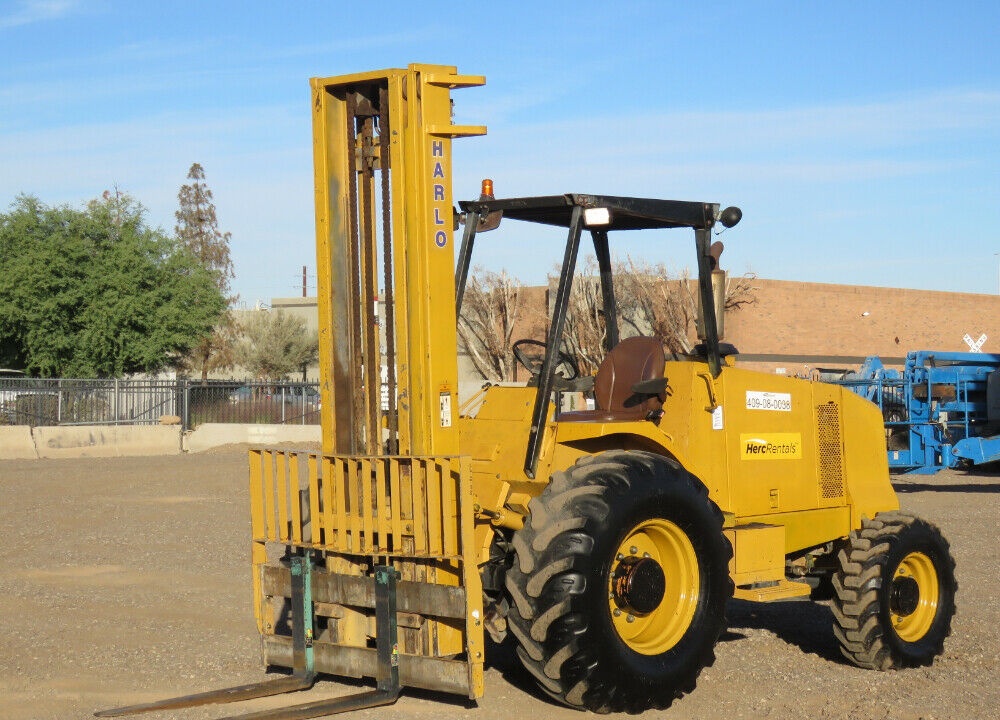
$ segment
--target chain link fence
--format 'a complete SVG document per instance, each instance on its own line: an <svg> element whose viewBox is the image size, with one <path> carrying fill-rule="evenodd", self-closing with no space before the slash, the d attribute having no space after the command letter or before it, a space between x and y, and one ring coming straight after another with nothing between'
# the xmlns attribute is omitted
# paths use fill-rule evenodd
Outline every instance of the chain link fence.
<svg viewBox="0 0 1000 720"><path fill-rule="evenodd" d="M320 424L320 397L317 383L288 382L276 383L228 381L170 380L110 380L0 378L0 425L27 425L32 426L118 424L158 424L162 416L177 416L186 431L204 423L243 423Z"/></svg>

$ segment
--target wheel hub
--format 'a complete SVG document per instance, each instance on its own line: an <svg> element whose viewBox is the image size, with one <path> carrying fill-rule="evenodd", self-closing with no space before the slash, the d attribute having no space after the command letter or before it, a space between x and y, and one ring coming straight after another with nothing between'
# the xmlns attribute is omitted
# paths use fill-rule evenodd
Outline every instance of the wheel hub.
<svg viewBox="0 0 1000 720"><path fill-rule="evenodd" d="M919 584L914 578L902 576L894 579L890 591L889 603L891 611L902 618L914 613L918 608L920 596Z"/></svg>
<svg viewBox="0 0 1000 720"><path fill-rule="evenodd" d="M688 630L698 608L700 593L699 555L684 529L665 518L651 518L636 525L618 544L607 579L608 607L610 619L619 637L633 651L646 655L659 655L676 646Z"/></svg>
<svg viewBox="0 0 1000 720"><path fill-rule="evenodd" d="M615 601L622 609L637 615L646 615L655 610L663 600L666 588L664 569L655 560L645 557L629 557L622 560L617 567L613 577L612 586Z"/></svg>
<svg viewBox="0 0 1000 720"><path fill-rule="evenodd" d="M905 556L895 570L888 591L888 601L891 623L899 638L907 642L916 642L923 638L932 628L937 615L940 596L940 584L934 563L930 556L920 551L914 551Z"/></svg>

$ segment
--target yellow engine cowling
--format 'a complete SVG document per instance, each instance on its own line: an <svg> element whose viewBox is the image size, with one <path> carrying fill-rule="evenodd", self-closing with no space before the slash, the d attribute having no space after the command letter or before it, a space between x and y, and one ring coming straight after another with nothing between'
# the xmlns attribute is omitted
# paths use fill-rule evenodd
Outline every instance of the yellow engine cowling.
<svg viewBox="0 0 1000 720"><path fill-rule="evenodd" d="M474 492L478 502L487 508L494 526L519 529L529 500L543 490L553 472L567 468L580 457L622 447L657 452L674 457L707 486L711 498L725 513L727 532L735 549L731 573L736 586L780 585L782 590L742 595L748 599L767 600L806 594L807 588L785 586L785 558L842 539L878 512L898 509L898 501L890 483L880 414L876 406L838 386L744 370L728 363L715 379L704 362L673 361L666 363L668 388L663 417L657 422L561 422L554 414L550 417L535 479L527 477L522 468L534 389L489 387L475 417L462 420L462 447L472 458ZM477 543L488 543L489 526L477 525Z"/></svg>

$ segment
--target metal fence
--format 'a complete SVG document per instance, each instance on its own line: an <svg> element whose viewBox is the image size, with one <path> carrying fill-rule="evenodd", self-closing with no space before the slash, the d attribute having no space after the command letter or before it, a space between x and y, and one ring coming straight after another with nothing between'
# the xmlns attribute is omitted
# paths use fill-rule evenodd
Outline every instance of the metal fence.
<svg viewBox="0 0 1000 720"><path fill-rule="evenodd" d="M225 423L319 424L320 397L317 383L288 382L272 383L229 381L167 380L108 380L0 378L0 425L29 425L158 424L162 416L178 416L185 430L190 430L206 422Z"/></svg>

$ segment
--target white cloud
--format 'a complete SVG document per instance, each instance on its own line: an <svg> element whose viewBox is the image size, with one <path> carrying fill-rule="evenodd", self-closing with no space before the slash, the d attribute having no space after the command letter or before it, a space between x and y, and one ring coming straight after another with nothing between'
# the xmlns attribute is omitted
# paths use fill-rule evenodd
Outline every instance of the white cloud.
<svg viewBox="0 0 1000 720"><path fill-rule="evenodd" d="M956 236L955 211L964 207L974 214L994 203L1000 188L995 171L1000 123L1000 92L956 89L857 104L821 105L758 111L729 110L595 117L574 121L491 125L487 139L455 143L455 195L462 199L474 196L481 176L493 177L499 196L584 192L662 197L739 204L744 210L744 222L725 238L729 268L739 272L752 266L765 277L989 292L996 279L987 272L952 273L948 255ZM483 240L488 262L534 282L539 280L537 230L527 229L520 242L499 247ZM634 251L683 266L690 261L689 247L672 241L645 243ZM993 244L988 233L965 233L962 257L992 257ZM919 255L921 263L901 264L899 258ZM826 254L842 262L829 263Z"/></svg>
<svg viewBox="0 0 1000 720"><path fill-rule="evenodd" d="M14 11L0 17L0 29L16 27L42 22L61 19L75 12L80 5L79 0L23 0Z"/></svg>
<svg viewBox="0 0 1000 720"><path fill-rule="evenodd" d="M949 248L955 214L944 209L984 205L982 196L999 191L993 174L1000 117L1000 94L960 90L858 105L835 105L752 112L657 113L562 122L513 124L512 118L537 99L497 101L503 120L476 114L468 122L484 121L492 128L486 138L456 140L454 147L455 200L476 196L482 176L494 178L499 196L580 192L657 196L741 204L746 218L727 240L728 267L738 272L752 265L762 276L879 283L874 273L883 274L915 246ZM266 106L227 106L210 109L149 113L137 119L33 129L0 134L0 157L4 157L0 196L6 204L20 191L36 194L46 203L82 203L115 183L150 207L150 220L171 231L177 191L192 161L203 163L216 198L221 229L231 231L238 276L234 287L249 301L290 294L303 264L314 267L311 151L308 107L298 104ZM542 248L533 230L499 245L485 236L480 244L488 267L504 267L527 281L541 282L560 252L561 237ZM802 243L813 249L829 248L849 269L809 266L799 249ZM680 267L689 262L689 246L671 241L646 244L657 259L676 248ZM892 279L901 285L946 288L942 276L926 280L907 268ZM978 236L968 238L967 256L994 252L972 247ZM926 266L945 267L937 258L926 257ZM984 270L982 288L996 280ZM125 83L114 82L113 90L126 91Z"/></svg>
<svg viewBox="0 0 1000 720"><path fill-rule="evenodd" d="M436 36L433 27L411 27L406 30L392 33L338 37L334 42L294 45L280 48L270 47L263 51L263 56L269 60L296 58L304 58L312 60L318 57L338 57L347 56L354 60L356 52L382 49L395 49L423 42Z"/></svg>
<svg viewBox="0 0 1000 720"><path fill-rule="evenodd" d="M495 179L499 187L518 188L517 192L588 191L593 187L620 193L650 193L665 187L759 188L766 184L801 186L916 178L961 172L986 172L992 163L1000 121L1000 93L957 90L869 103L787 108L778 110L657 113L628 117L610 116L560 122L491 125L487 139L456 147L458 176L471 169Z"/></svg>
<svg viewBox="0 0 1000 720"><path fill-rule="evenodd" d="M0 213L21 192L35 195L49 205L67 203L77 207L114 185L137 198L149 209L149 223L172 233L178 191L192 162L198 161L205 167L208 185L214 192L221 230L233 232L232 251L237 273L234 287L248 302L290 293L303 264L315 267L310 131L309 114L278 107L243 107L232 112L170 113L153 114L134 121L83 124L0 135L0 157L4 157L4 173L0 174Z"/></svg>

